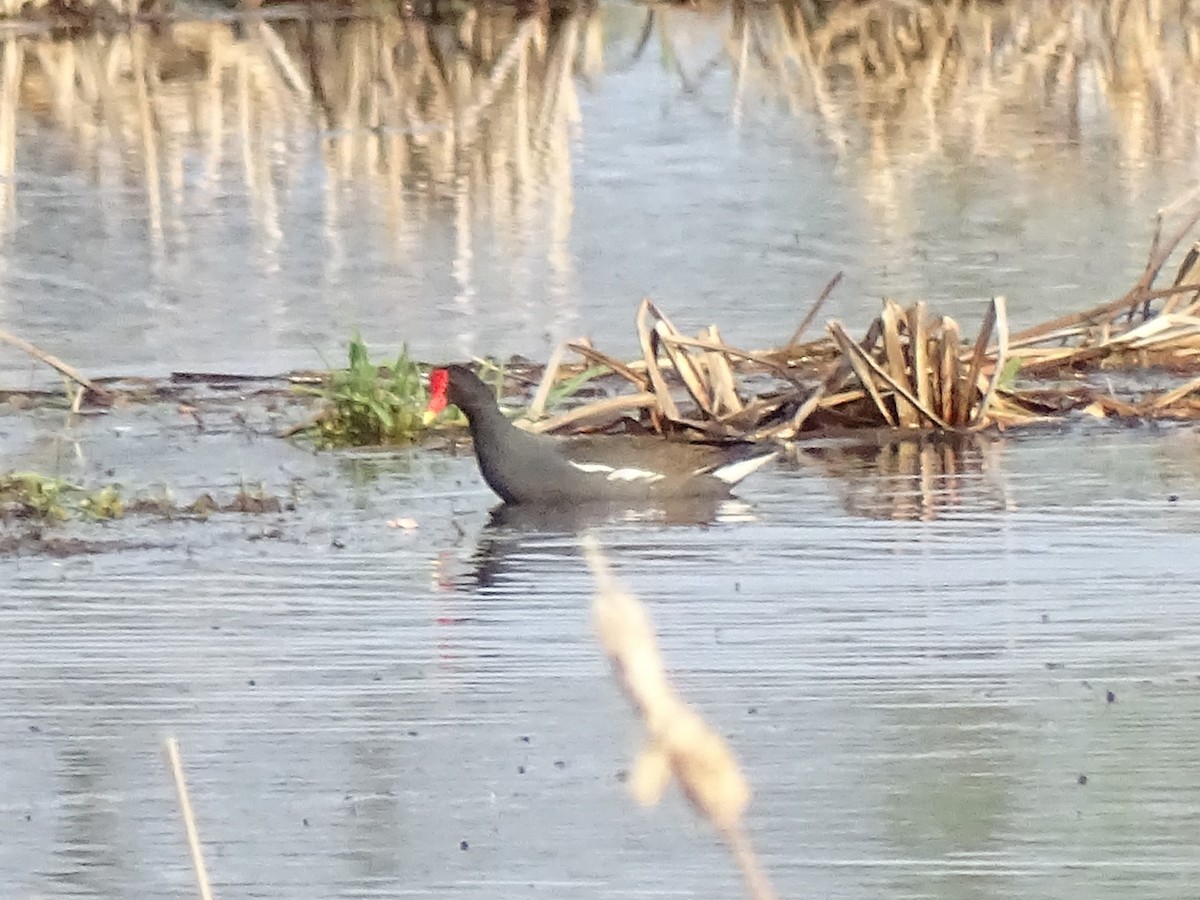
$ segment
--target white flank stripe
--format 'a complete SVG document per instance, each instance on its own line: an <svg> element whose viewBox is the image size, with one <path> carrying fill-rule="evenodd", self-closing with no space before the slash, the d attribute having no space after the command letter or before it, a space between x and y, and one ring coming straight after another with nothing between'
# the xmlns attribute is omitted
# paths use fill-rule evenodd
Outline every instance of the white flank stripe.
<svg viewBox="0 0 1200 900"><path fill-rule="evenodd" d="M568 459L569 464L581 471L589 473L610 473L614 471L613 467L596 463L579 463Z"/></svg>
<svg viewBox="0 0 1200 900"><path fill-rule="evenodd" d="M667 476L656 472L634 468L620 468L612 471L606 478L610 481L618 480L623 481L645 481L649 483L653 483L663 479Z"/></svg>
<svg viewBox="0 0 1200 900"><path fill-rule="evenodd" d="M714 477L730 485L734 485L771 460L775 458L776 453L770 453L726 464L713 469L710 474Z"/></svg>
<svg viewBox="0 0 1200 900"><path fill-rule="evenodd" d="M606 474L607 480L612 481L645 481L652 484L667 477L661 473L635 468L626 468L614 469L613 467L597 463L580 463L573 461L569 461L572 466L579 470L587 473Z"/></svg>

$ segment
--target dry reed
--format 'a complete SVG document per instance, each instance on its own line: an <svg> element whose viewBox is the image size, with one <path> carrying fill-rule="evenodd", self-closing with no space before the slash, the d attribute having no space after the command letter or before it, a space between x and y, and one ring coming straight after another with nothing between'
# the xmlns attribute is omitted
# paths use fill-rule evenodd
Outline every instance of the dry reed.
<svg viewBox="0 0 1200 900"><path fill-rule="evenodd" d="M643 356L635 361L619 361L583 340L565 342L543 374L538 396L547 397L555 380L575 376L583 365L608 367L614 381L628 384L634 393L604 396L548 418L537 419L545 404L534 404L527 427L536 432L610 428L634 418L645 428L713 440L790 440L833 430L887 428L903 433L974 432L1032 424L1077 411L1115 418L1199 418L1200 409L1200 243L1187 249L1168 287L1158 283L1166 264L1200 222L1200 196L1187 196L1170 209L1185 210L1182 222L1165 238L1162 233L1168 209L1161 214L1145 268L1133 286L1118 299L1010 335L1004 297L991 300L974 340L963 342L959 325L948 317L935 317L921 301L905 309L889 299L859 340L839 321L828 321L826 337L771 349L746 350L725 344L713 325L692 338L684 334L648 299L642 301L635 321ZM1155 391L1117 393L1078 383L1058 384L1062 376L1101 369L1178 373L1186 380ZM575 353L583 363L566 364L567 352Z"/></svg>
<svg viewBox="0 0 1200 900"><path fill-rule="evenodd" d="M592 608L599 640L609 658L619 684L639 714L647 733L647 744L636 760L629 785L639 804L655 806L673 777L696 811L722 835L740 870L753 900L769 900L776 896L744 830L743 818L750 799L750 788L727 742L678 696L667 675L650 618L642 604L615 580L596 539L583 537L585 557L597 583Z"/></svg>
<svg viewBox="0 0 1200 900"><path fill-rule="evenodd" d="M112 400L110 392L85 376L72 366L23 339L4 331L0 331L0 341L16 348L54 369L66 378L80 387L73 402L76 411L85 398L95 402L106 403Z"/></svg>
<svg viewBox="0 0 1200 900"><path fill-rule="evenodd" d="M199 895L202 900L214 900L203 856L203 851L190 800L182 765L178 742L175 737L169 737L164 744L173 778L180 807L180 813L184 824Z"/></svg>

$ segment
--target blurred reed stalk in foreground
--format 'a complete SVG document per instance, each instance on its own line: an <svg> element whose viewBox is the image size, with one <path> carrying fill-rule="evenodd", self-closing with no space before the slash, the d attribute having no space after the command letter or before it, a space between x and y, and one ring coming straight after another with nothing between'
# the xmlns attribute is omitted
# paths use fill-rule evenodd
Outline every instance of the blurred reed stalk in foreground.
<svg viewBox="0 0 1200 900"><path fill-rule="evenodd" d="M178 740L173 736L166 739L164 746L176 790L181 815L184 825L198 893L202 900L213 900L213 895L203 855L202 846L186 783Z"/></svg>
<svg viewBox="0 0 1200 900"><path fill-rule="evenodd" d="M673 776L696 811L717 829L729 847L743 875L750 896L756 900L772 900L776 895L754 852L743 825L743 817L750 798L750 789L733 753L723 738L677 695L666 674L653 627L642 603L616 582L596 539L586 535L583 539L584 554L596 580L593 614L598 634L621 687L641 717L647 732L647 744L636 761L630 782L634 797L644 806L656 805Z"/></svg>

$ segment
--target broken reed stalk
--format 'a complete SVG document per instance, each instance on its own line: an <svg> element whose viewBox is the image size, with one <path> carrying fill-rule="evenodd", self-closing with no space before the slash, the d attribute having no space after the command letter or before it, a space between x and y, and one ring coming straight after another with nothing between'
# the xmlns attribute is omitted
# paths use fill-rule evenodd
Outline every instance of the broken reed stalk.
<svg viewBox="0 0 1200 900"><path fill-rule="evenodd" d="M630 784L633 795L644 806L656 805L673 776L696 811L717 829L734 856L752 900L773 900L776 896L745 831L742 819L750 799L750 788L728 744L707 722L681 699L668 679L650 618L641 602L616 581L596 539L586 535L581 541L585 556L596 583L592 614L598 635L621 687L641 717L647 733L647 745L635 762Z"/></svg>
<svg viewBox="0 0 1200 900"><path fill-rule="evenodd" d="M816 317L818 313L834 290L843 278L844 272L838 271L825 286L797 328L788 341L786 346L794 346L798 344L801 337L807 330Z"/></svg>
<svg viewBox="0 0 1200 900"><path fill-rule="evenodd" d="M1173 203L1158 214L1147 262L1135 285L1121 297L1080 313L1064 315L1022 331L1013 336L1014 345L1038 342L1063 329L1089 325L1128 310L1133 311L1138 304L1165 295L1152 289L1157 276L1172 254L1200 221L1200 203L1196 203L1194 210L1164 244L1161 235L1166 210L1196 202L1196 192L1193 191ZM1167 295L1176 293L1177 285L1167 291Z"/></svg>
<svg viewBox="0 0 1200 900"><path fill-rule="evenodd" d="M17 348L54 369L81 387L91 392L98 398L105 399L109 398L109 392L90 380L76 369L58 358L42 350L31 343L7 332L0 331L0 341Z"/></svg>
<svg viewBox="0 0 1200 900"><path fill-rule="evenodd" d="M201 900L214 900L205 864L197 827L191 805L180 756L178 741L173 737L168 737L165 743L165 747L173 777L185 829L198 890Z"/></svg>
<svg viewBox="0 0 1200 900"><path fill-rule="evenodd" d="M993 404L1010 350L1004 299L994 298L973 345L962 346L958 324L944 316L931 326L924 302L905 309L889 299L862 339L856 342L842 324L834 319L827 324L828 338L805 345L790 344L768 351L747 351L725 344L714 325L700 331L698 338L686 336L648 299L643 299L636 317L642 359L623 364L580 340L560 345L543 373L529 417L536 420L563 367L563 352L573 350L590 363L599 363L629 381L639 393L602 398L530 426L535 431L558 431L574 426L607 427L620 413L638 411L657 432L687 430L705 440L788 440L796 438L807 420L820 413L816 427L879 427L918 430L974 430L1033 419L1017 400ZM737 376L750 372L773 377L787 384L782 391L743 398Z"/></svg>
<svg viewBox="0 0 1200 900"><path fill-rule="evenodd" d="M552 354L545 367L542 378L535 393L527 414L531 420L536 420L542 417L565 352L566 345L560 344Z"/></svg>

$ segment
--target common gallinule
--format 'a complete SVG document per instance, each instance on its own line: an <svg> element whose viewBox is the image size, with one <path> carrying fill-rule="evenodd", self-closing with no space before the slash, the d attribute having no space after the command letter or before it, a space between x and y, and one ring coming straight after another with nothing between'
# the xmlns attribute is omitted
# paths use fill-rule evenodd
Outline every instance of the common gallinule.
<svg viewBox="0 0 1200 900"><path fill-rule="evenodd" d="M458 407L467 417L479 467L487 484L507 503L556 505L590 501L649 501L673 498L727 496L732 487L777 454L773 448L744 443L718 445L675 442L652 436L589 435L562 439L528 432L515 427L499 409L493 391L466 367L454 365L432 371L426 419L430 421L450 403Z"/></svg>

